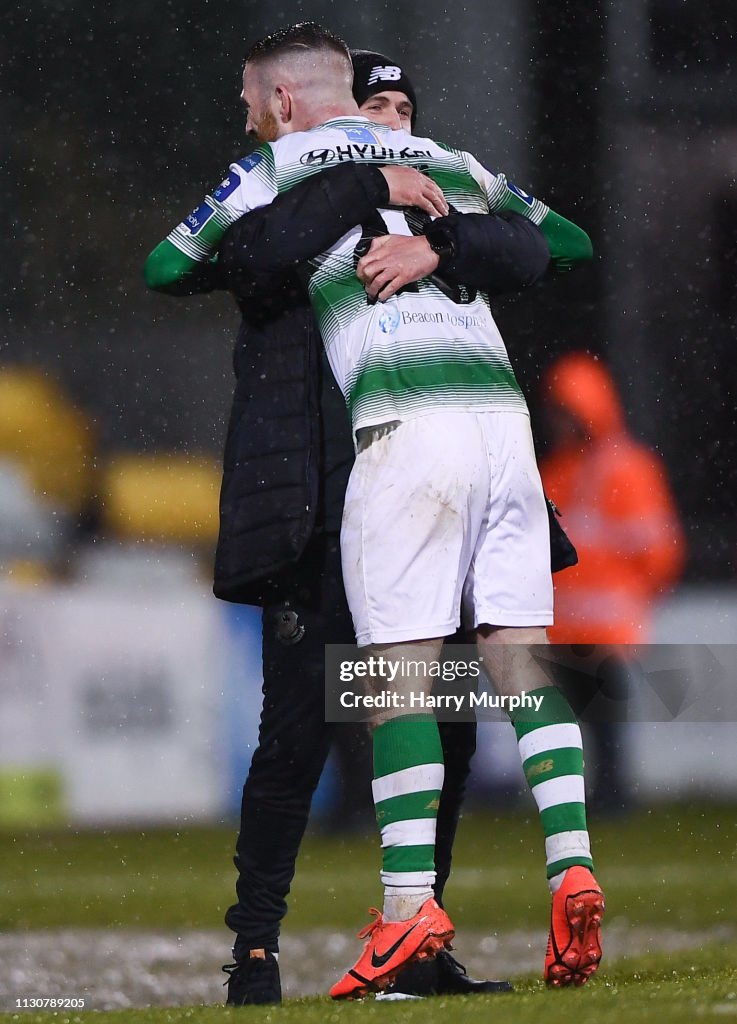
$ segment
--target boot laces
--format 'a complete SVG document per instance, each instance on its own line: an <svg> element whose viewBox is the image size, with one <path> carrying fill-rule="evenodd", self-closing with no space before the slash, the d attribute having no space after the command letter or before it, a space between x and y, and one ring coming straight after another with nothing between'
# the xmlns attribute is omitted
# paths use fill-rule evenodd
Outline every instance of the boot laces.
<svg viewBox="0 0 737 1024"><path fill-rule="evenodd" d="M376 908L372 907L369 911L369 913L375 915L374 920L367 925L359 932L357 938L362 939L369 938L377 928L383 924L383 913Z"/></svg>

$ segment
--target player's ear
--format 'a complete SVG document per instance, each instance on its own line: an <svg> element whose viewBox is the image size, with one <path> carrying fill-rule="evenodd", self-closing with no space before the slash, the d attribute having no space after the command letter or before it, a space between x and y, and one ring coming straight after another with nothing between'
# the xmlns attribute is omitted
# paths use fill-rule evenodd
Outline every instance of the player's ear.
<svg viewBox="0 0 737 1024"><path fill-rule="evenodd" d="M281 85L276 85L275 91L278 107L277 116L281 123L286 124L292 120L293 114L293 103L291 94L285 86Z"/></svg>

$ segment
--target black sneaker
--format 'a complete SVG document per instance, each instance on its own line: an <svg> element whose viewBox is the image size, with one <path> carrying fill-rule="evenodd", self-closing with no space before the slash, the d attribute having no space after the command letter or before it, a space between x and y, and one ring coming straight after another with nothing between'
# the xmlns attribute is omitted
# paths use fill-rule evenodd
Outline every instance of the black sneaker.
<svg viewBox="0 0 737 1024"><path fill-rule="evenodd" d="M266 952L265 958L251 957L232 964L224 965L222 969L229 977L226 983L228 987L226 1005L237 1006L256 1004L280 1004L282 999L279 968L277 958L270 952Z"/></svg>
<svg viewBox="0 0 737 1024"><path fill-rule="evenodd" d="M385 989L386 994L401 994L415 996L487 994L513 992L513 985L507 980L474 980L467 975L465 967L461 964L446 951L442 949L433 960L411 964L399 974L392 985Z"/></svg>

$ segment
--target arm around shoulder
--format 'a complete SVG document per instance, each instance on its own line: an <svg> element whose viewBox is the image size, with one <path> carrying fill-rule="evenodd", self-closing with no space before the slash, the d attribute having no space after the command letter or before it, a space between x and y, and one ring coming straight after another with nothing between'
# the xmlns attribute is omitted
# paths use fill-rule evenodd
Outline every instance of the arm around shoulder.
<svg viewBox="0 0 737 1024"><path fill-rule="evenodd" d="M482 290L492 295L499 295L529 287L544 277L550 263L550 254L546 240L539 228L528 219L514 213L504 215L470 214L452 214L434 221L432 227L447 234L454 250L452 259L442 268L443 277L451 284L461 284Z"/></svg>
<svg viewBox="0 0 737 1024"><path fill-rule="evenodd" d="M521 215L539 226L547 244L553 269L557 272L568 271L591 259L593 255L593 246L587 233L580 227L551 209L544 203L507 181L505 174L494 174L482 166L473 158L469 158L469 167L486 190L491 212L511 211Z"/></svg>
<svg viewBox="0 0 737 1024"><path fill-rule="evenodd" d="M223 269L229 271L245 271L261 279L264 275L282 273L329 248L347 231L388 201L389 195L387 184L379 168L351 163L313 175L279 196L268 206L243 216L230 227L220 246L220 253Z"/></svg>

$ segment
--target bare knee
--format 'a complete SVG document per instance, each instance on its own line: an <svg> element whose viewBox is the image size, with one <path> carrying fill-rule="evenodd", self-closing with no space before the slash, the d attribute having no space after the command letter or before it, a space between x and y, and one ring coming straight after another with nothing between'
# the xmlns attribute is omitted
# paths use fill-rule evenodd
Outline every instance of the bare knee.
<svg viewBox="0 0 737 1024"><path fill-rule="evenodd" d="M535 658L534 653L536 647L547 644L547 635L545 627L539 626L509 627L498 627L484 624L477 629L478 649L487 670L498 692L503 695L519 694L524 690L529 690L551 685L551 680Z"/></svg>
<svg viewBox="0 0 737 1024"><path fill-rule="evenodd" d="M403 641L393 644L376 644L367 649L370 664L374 666L374 670L365 679L367 694L377 695L383 691L389 693L390 701L386 707L377 711L366 721L370 732L391 720L411 713L410 694L430 694L433 683L432 665L440 658L444 637L423 640Z"/></svg>

